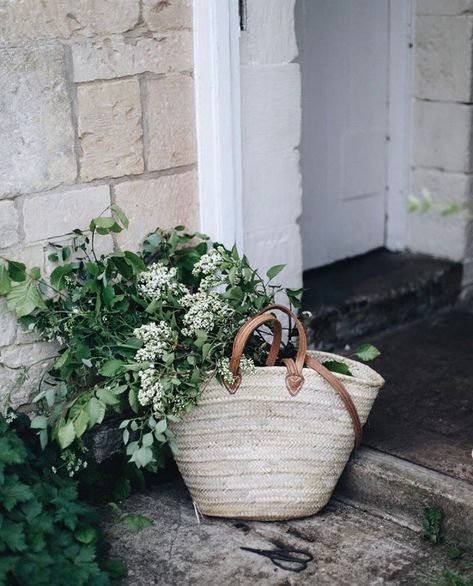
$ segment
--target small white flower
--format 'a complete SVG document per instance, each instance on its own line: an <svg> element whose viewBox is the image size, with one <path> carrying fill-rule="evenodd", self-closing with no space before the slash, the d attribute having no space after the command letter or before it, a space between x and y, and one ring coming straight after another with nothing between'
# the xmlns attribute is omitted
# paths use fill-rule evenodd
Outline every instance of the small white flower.
<svg viewBox="0 0 473 586"><path fill-rule="evenodd" d="M186 336L190 336L194 335L196 330L202 330L208 332L212 331L217 323L227 319L231 316L233 309L221 299L220 295L216 292L210 292L198 291L197 293L185 295L181 300L183 307L189 308L183 318L184 326L182 333Z"/></svg>
<svg viewBox="0 0 473 586"><path fill-rule="evenodd" d="M233 384L235 380L234 374L230 371L230 358L224 357L217 361L217 371L225 382L229 384ZM240 360L240 364L239 369L242 374L247 374L254 373L256 369L253 359L247 357L243 355Z"/></svg>
<svg viewBox="0 0 473 586"><path fill-rule="evenodd" d="M160 298L166 292L175 293L181 293L187 291L185 287L177 281L177 269L174 267L168 267L160 263L154 263L149 267L149 271L141 273L138 278L138 289L142 294L152 298Z"/></svg>
<svg viewBox="0 0 473 586"><path fill-rule="evenodd" d="M153 367L139 372L140 384L140 389L138 393L138 400L141 405L144 406L152 405L154 414L160 416L164 414L164 406L163 404L164 390L162 385L158 379L158 375L156 369Z"/></svg>
<svg viewBox="0 0 473 586"><path fill-rule="evenodd" d="M219 251L215 249L212 249L205 254L204 254L194 266L192 273L196 276L201 275L211 275L215 273L218 269L223 260L222 256Z"/></svg>
<svg viewBox="0 0 473 586"><path fill-rule="evenodd" d="M162 321L156 323L152 322L141 326L133 331L133 335L144 342L143 346L135 353L135 359L139 362L153 362L162 357L171 350L173 341L172 330L166 322Z"/></svg>

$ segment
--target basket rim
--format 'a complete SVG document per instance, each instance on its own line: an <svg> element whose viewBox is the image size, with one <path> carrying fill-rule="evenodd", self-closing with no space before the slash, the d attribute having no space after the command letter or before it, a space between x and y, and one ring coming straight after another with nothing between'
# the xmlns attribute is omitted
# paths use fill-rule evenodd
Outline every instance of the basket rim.
<svg viewBox="0 0 473 586"><path fill-rule="evenodd" d="M336 360L344 363L348 366L355 366L357 370L361 370L364 375L363 377L352 375L352 376L334 372L333 373L337 378L348 383L358 382L358 383L375 388L379 388L383 386L385 382L384 378L372 368L362 362L336 354L322 351L309 350L307 353L320 361L321 357L328 359ZM256 374L260 371L287 374L287 368L284 366L262 366L257 368ZM310 374L319 375L309 368L304 367L303 371L304 375ZM252 376L250 373L243 377L248 378Z"/></svg>

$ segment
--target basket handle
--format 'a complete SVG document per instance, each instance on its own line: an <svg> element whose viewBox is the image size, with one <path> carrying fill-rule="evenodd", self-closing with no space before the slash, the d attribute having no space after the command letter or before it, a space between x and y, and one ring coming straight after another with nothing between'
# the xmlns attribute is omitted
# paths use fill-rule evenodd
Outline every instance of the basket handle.
<svg viewBox="0 0 473 586"><path fill-rule="evenodd" d="M235 337L230 364L230 371L235 379L233 383L224 383L227 389L231 393L235 393L241 383L241 376L239 368L242 355L248 339L253 331L262 324L269 321L274 321L275 327L273 341L271 349L266 362L266 366L274 366L280 347L282 336L282 329L279 321L274 315L267 315L267 311L278 310L286 314L294 319L299 335L299 347L295 361L292 359L284 359L288 372L286 379L286 386L291 395L296 395L302 387L304 380L302 373L305 361L305 357L307 349L307 341L304 329L297 317L291 310L282 305L274 304L265 308L256 316L247 321L240 329Z"/></svg>
<svg viewBox="0 0 473 586"><path fill-rule="evenodd" d="M274 327L273 338L270 350L266 362L266 366L272 366L275 362L280 349L282 337L282 329L281 324L275 316L266 314L259 314L250 319L241 327L236 336L234 341L231 360L229 369L232 374L234 379L233 383L223 381L224 385L231 394L235 393L241 384L240 361L248 339L255 329L261 325L268 322L274 322Z"/></svg>

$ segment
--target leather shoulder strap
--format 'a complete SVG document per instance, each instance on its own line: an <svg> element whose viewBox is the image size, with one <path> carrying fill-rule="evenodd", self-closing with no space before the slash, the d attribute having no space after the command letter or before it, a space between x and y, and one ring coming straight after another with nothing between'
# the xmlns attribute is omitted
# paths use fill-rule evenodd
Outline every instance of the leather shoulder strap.
<svg viewBox="0 0 473 586"><path fill-rule="evenodd" d="M354 451L358 448L362 439L362 427L357 410L349 394L339 379L330 371L313 357L306 355L305 362L306 366L312 369L322 376L334 389L338 393L349 413L352 420L355 434L355 440Z"/></svg>

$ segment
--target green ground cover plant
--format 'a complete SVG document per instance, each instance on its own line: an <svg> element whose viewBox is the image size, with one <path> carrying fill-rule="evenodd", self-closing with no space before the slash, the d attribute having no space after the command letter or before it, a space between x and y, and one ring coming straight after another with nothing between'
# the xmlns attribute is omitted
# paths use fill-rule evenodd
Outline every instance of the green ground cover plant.
<svg viewBox="0 0 473 586"><path fill-rule="evenodd" d="M28 418L20 414L15 417L10 413L9 418L14 420L10 425L4 417L0 417L0 584L8 585L39 586L53 584L57 586L79 586L85 584L100 586L111 584L114 578L122 574L124 570L120 562L107 559L107 545L99 526L98 510L78 498L78 482L55 472L56 455L52 449L40 450L36 437L30 431Z"/></svg>

